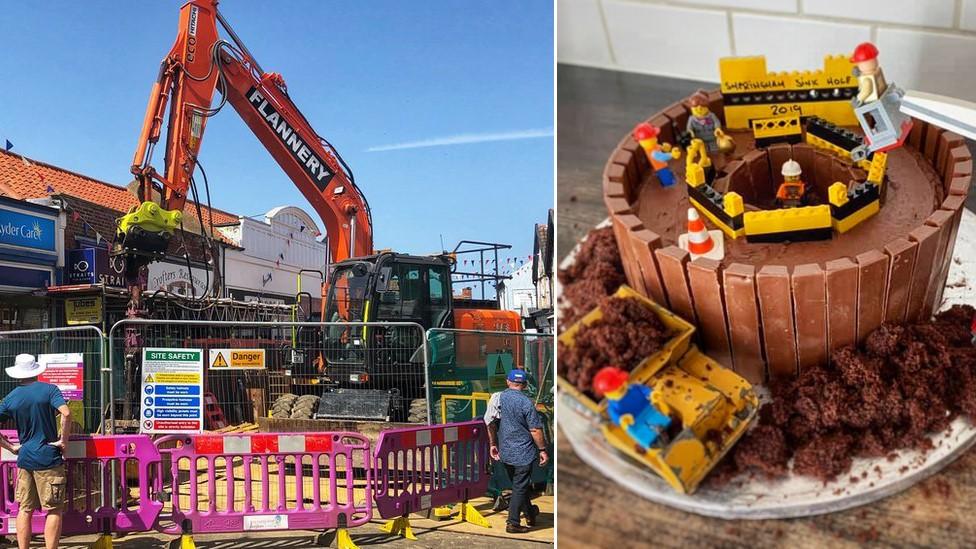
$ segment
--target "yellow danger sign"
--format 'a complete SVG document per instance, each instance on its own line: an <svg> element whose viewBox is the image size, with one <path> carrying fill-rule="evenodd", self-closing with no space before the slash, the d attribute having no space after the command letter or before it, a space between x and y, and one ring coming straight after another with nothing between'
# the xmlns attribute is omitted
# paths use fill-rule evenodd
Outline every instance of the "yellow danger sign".
<svg viewBox="0 0 976 549"><path fill-rule="evenodd" d="M264 349L212 349L209 351L210 357L210 368L215 369L266 369L266 353Z"/></svg>

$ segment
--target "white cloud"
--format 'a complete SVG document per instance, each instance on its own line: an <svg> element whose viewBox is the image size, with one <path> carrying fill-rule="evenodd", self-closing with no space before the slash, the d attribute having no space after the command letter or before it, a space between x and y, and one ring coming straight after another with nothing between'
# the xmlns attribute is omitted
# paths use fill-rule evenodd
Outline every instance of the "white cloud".
<svg viewBox="0 0 976 549"><path fill-rule="evenodd" d="M407 142L368 147L367 152L374 152L421 148L470 144L500 141L509 141L553 137L553 128L543 128L541 129L530 129L505 132L460 134L451 136L439 137Z"/></svg>

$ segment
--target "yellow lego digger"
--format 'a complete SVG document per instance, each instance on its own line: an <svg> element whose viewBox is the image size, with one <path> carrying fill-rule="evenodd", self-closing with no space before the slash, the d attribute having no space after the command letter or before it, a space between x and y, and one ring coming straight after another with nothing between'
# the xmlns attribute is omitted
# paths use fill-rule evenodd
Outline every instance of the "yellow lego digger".
<svg viewBox="0 0 976 549"><path fill-rule="evenodd" d="M613 447L655 471L678 492L691 494L708 473L745 432L758 413L759 401L753 387L744 379L701 352L691 342L694 326L626 286L621 286L613 297L634 300L653 311L672 334L671 339L658 351L644 360L630 373L611 367L603 368L594 378L594 391L606 397L597 403L560 378L560 386L601 417L604 436ZM563 345L572 346L582 326L601 321L603 312L597 307L559 337Z"/></svg>

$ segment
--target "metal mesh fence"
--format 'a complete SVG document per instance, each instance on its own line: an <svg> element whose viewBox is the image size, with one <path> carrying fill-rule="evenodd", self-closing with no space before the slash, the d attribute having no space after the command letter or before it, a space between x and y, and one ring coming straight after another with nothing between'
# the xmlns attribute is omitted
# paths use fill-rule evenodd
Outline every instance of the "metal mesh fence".
<svg viewBox="0 0 976 549"><path fill-rule="evenodd" d="M5 368L13 365L18 354L33 354L40 363L48 365L41 380L60 385L71 410L75 433L94 433L100 431L105 399L102 393L101 372L106 359L104 337L102 331L93 326L71 327L0 332L0 366ZM6 375L0 375L0 396L4 397L18 385L18 381ZM0 427L11 429L15 428L12 422L7 422Z"/></svg>
<svg viewBox="0 0 976 549"><path fill-rule="evenodd" d="M528 382L524 392L537 404L537 409L551 421L553 405L554 361L553 335L524 332L499 332L447 329L430 329L428 335L432 407L434 411L433 423L457 422L483 417L488 397L492 393L505 390L507 373L513 369L522 369L527 372Z"/></svg>
<svg viewBox="0 0 976 549"><path fill-rule="evenodd" d="M119 429L138 429L142 348L201 349L204 357L204 429L217 430L256 422L259 417L300 420L326 418L427 423L424 332L422 326L411 323L321 323L303 322L122 320L111 328L109 336L111 351L111 412ZM264 357L249 366L236 363L229 351L244 353L260 351Z"/></svg>

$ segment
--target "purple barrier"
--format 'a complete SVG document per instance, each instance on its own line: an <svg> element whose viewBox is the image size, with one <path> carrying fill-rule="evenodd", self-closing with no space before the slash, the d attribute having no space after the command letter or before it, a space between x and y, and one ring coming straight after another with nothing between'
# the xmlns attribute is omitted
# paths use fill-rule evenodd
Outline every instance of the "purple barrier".
<svg viewBox="0 0 976 549"><path fill-rule="evenodd" d="M489 461L487 428L481 419L469 422L388 430L381 433L374 454L375 471L374 498L377 510L382 518L393 518L437 506L463 502L486 493L490 479L487 470Z"/></svg>
<svg viewBox="0 0 976 549"><path fill-rule="evenodd" d="M239 532L253 530L309 530L352 527L367 523L372 517L372 472L369 440L358 433L289 433L283 434L208 435L167 436L156 441L163 459L163 468L169 471L166 479L160 475L156 487L158 493L168 491L172 508L169 516L164 512L161 517L157 530L170 534L179 534L187 530L197 533ZM364 472L357 478L356 470Z"/></svg>
<svg viewBox="0 0 976 549"><path fill-rule="evenodd" d="M66 502L63 531L65 535L111 532L140 532L152 530L164 504L146 497L150 487L150 473L160 462L160 453L147 435L112 435L108 436L76 436L71 438L64 455L67 476ZM0 532L12 535L15 531L15 521L19 506L15 500L17 476L16 456L3 450L0 460ZM39 511L33 514L32 528L35 533L42 532L46 513ZM2 431L12 442L18 439L15 431Z"/></svg>

